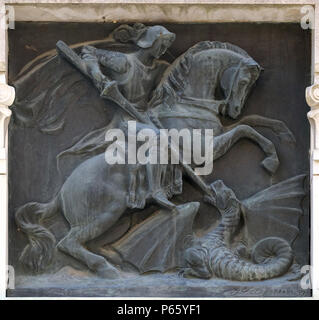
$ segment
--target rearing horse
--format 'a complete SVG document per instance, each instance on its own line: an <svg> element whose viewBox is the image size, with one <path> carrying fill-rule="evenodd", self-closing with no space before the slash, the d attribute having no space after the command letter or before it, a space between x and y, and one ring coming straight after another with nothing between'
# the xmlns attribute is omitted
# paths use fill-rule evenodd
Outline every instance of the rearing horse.
<svg viewBox="0 0 319 320"><path fill-rule="evenodd" d="M277 170L279 163L278 157L273 143L251 127L257 126L270 128L285 141L290 142L294 141L294 136L283 122L256 115L248 115L233 125L224 127L220 121L218 115L227 116L236 120L241 113L248 95L253 85L258 78L262 69L246 52L237 46L226 43L205 41L198 43L178 58L174 62L166 71L154 94L151 102L154 112L160 120L165 128L178 128L214 129L214 161L222 156L240 139L247 138L258 144L265 153L267 157L262 161L262 165L272 174Z"/></svg>
<svg viewBox="0 0 319 320"><path fill-rule="evenodd" d="M261 68L247 53L235 46L214 42L202 42L191 48L169 67L153 96L151 113L157 115L165 128L213 128L215 133L214 152L214 159L218 159L237 141L242 138L248 138L256 142L267 155L262 164L268 171L273 172L277 169L279 162L273 143L261 135L248 124L270 127L277 133L292 140L292 134L282 122L257 116L248 116L231 127L223 127L218 117L219 113L235 118L240 115L246 98L253 84L259 76ZM40 224L42 220L53 216L59 212L63 213L70 225L70 231L56 246L61 250L86 264L90 269L107 278L118 277L118 271L103 257L88 250L86 243L98 237L110 229L128 209L126 200L128 196L128 166L119 164L111 165L105 162L104 153L88 159L76 168L64 183L61 189L51 202L43 204L33 202L20 207L16 213L16 221L21 230L27 234L29 243L22 252L20 260L34 270L41 270L51 261L55 244L55 238L51 232ZM152 201L150 196L147 201Z"/></svg>

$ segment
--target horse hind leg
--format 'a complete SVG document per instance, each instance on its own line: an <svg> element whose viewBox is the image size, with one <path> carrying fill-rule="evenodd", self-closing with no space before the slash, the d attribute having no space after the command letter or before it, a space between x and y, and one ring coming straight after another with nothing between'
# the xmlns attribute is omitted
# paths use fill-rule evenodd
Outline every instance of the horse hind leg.
<svg viewBox="0 0 319 320"><path fill-rule="evenodd" d="M93 271L102 277L111 279L118 278L120 275L117 269L110 264L105 258L89 251L85 246L85 243L96 238L106 231L116 222L123 212L119 213L119 210L118 213L110 212L103 213L93 221L83 226L72 226L69 232L58 244L58 249L70 255L84 263Z"/></svg>

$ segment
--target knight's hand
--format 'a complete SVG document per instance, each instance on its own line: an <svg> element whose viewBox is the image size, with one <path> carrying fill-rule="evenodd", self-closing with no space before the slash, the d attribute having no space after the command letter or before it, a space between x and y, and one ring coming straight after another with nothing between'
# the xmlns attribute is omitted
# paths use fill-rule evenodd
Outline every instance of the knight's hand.
<svg viewBox="0 0 319 320"><path fill-rule="evenodd" d="M96 51L97 49L95 47L91 46L84 46L82 49L81 53L82 57L86 57L84 56L89 55L96 56Z"/></svg>
<svg viewBox="0 0 319 320"><path fill-rule="evenodd" d="M217 203L216 201L216 197L215 197L211 195L205 195L203 199L204 201L205 202L210 204L216 207Z"/></svg>

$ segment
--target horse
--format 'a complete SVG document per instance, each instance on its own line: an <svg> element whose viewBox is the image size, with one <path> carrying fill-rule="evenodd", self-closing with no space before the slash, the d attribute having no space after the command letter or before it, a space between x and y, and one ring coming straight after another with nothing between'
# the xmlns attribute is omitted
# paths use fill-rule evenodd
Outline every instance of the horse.
<svg viewBox="0 0 319 320"><path fill-rule="evenodd" d="M252 128L257 126L270 128L284 142L295 142L294 136L284 122L256 115L251 115L244 117L234 124L227 126L222 125L219 116L228 117L236 120L240 115L250 91L263 69L242 49L232 44L213 41L205 41L197 44L191 48L174 61L167 69L151 100L152 110L165 128L176 128L213 129L214 135L214 151L213 159L216 160L223 156L238 140L245 138L257 143L267 156L261 164L270 174L275 173L280 163L273 143Z"/></svg>
<svg viewBox="0 0 319 320"><path fill-rule="evenodd" d="M286 125L280 121L257 116L248 116L231 126L223 127L218 114L236 119L241 113L250 90L261 72L261 67L243 50L233 45L216 42L201 42L188 50L167 69L150 102L150 117L157 117L163 126L168 129L178 126L190 128L213 128L215 137L214 142L214 159L221 157L239 139L248 138L258 144L267 156L261 164L271 173L275 172L279 164L274 144L251 127L256 125L268 127L289 140L294 139ZM128 196L128 165L116 164L111 165L106 162L103 153L90 158L79 165L66 180L57 195L48 203L28 203L18 209L15 215L16 225L27 235L29 243L21 253L20 261L35 271L41 271L52 261L56 241L54 236L48 229L41 225L42 221L61 212L69 223L70 229L66 236L57 244L57 248L87 265L90 270L105 278L119 278L119 271L101 255L94 253L87 248L86 243L98 237L109 230L129 209L126 200ZM147 204L151 202L150 196L147 200Z"/></svg>

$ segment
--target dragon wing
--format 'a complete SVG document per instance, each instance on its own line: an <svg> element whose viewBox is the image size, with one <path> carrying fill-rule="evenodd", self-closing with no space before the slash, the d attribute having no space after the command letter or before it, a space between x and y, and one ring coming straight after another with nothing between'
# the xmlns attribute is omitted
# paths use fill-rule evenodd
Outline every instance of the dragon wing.
<svg viewBox="0 0 319 320"><path fill-rule="evenodd" d="M299 218L302 213L301 202L306 193L304 187L305 175L299 175L283 181L259 192L242 202L242 207L245 223L245 235L248 242L254 243L259 240L266 237L275 236L286 239L291 244L295 239L299 232Z"/></svg>

